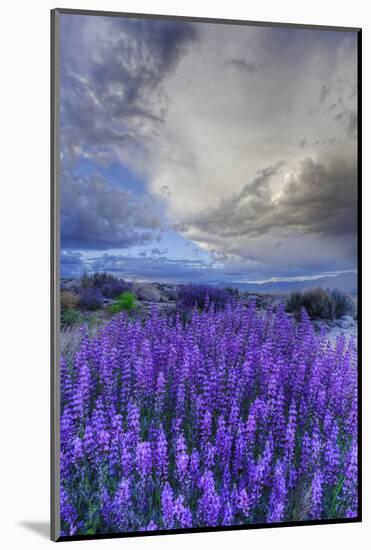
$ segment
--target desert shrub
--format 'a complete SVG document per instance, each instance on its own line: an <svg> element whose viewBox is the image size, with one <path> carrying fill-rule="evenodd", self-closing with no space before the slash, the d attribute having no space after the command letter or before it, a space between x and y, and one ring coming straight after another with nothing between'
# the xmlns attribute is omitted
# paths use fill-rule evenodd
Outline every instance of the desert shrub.
<svg viewBox="0 0 371 550"><path fill-rule="evenodd" d="M300 315L301 310L303 306L303 296L301 292L296 291L291 293L287 299L286 304L286 310L287 312L295 314L296 317L299 317Z"/></svg>
<svg viewBox="0 0 371 550"><path fill-rule="evenodd" d="M355 318L355 305L352 299L349 295L342 291L337 289L331 290L331 298L334 304L335 313L335 317L339 318L345 315L349 315Z"/></svg>
<svg viewBox="0 0 371 550"><path fill-rule="evenodd" d="M217 311L223 310L231 298L230 294L224 290L206 285L186 284L181 286L178 290L177 307L179 311L195 308L195 307L201 310L208 309L212 303L214 308Z"/></svg>
<svg viewBox="0 0 371 550"><path fill-rule="evenodd" d="M111 298L111 299L115 298L127 290L128 290L129 286L125 281L119 279L113 278L112 280L104 283L101 289L102 295L107 298Z"/></svg>
<svg viewBox="0 0 371 550"><path fill-rule="evenodd" d="M334 304L329 293L325 290L321 288L310 290L304 293L304 298L303 305L311 318L321 318L332 319L335 317L335 313Z"/></svg>
<svg viewBox="0 0 371 550"><path fill-rule="evenodd" d="M72 325L80 321L81 317L80 313L78 311L71 309L61 310L61 324L64 325Z"/></svg>
<svg viewBox="0 0 371 550"><path fill-rule="evenodd" d="M114 304L110 307L111 313L118 313L122 311L127 311L129 312L135 310L137 306L135 297L132 293L128 292L124 292L119 296Z"/></svg>
<svg viewBox="0 0 371 550"><path fill-rule="evenodd" d="M61 310L64 311L73 309L78 306L79 301L79 297L76 293L69 291L62 291L60 296L60 300Z"/></svg>
<svg viewBox="0 0 371 550"><path fill-rule="evenodd" d="M233 287L227 287L223 290L231 296L235 298L238 298L240 294L238 289Z"/></svg>
<svg viewBox="0 0 371 550"><path fill-rule="evenodd" d="M308 314L312 318L334 319L335 315L335 311L334 304L328 291L321 288L315 288L317 289L312 289L302 292L296 292L291 295L287 301L286 306L286 311L293 313L296 317L300 317L301 309L305 308Z"/></svg>
<svg viewBox="0 0 371 550"><path fill-rule="evenodd" d="M91 275L84 274L81 280L81 286L83 289L87 289L91 288L99 290L103 296L111 299L116 297L125 291L129 289L129 284L123 280L116 277L110 274L104 273L95 273Z"/></svg>
<svg viewBox="0 0 371 550"><path fill-rule="evenodd" d="M96 310L102 307L104 299L102 293L97 289L93 287L87 287L81 289L80 295L79 305L81 309L90 310Z"/></svg>
<svg viewBox="0 0 371 550"><path fill-rule="evenodd" d="M333 319L338 318L346 314L354 316L355 312L355 307L351 298L345 292L338 290L331 291L320 288L316 288L302 292L293 292L286 301L286 311L293 313L298 319L304 307L311 318Z"/></svg>
<svg viewBox="0 0 371 550"><path fill-rule="evenodd" d="M325 346L304 313L298 325L280 309L257 313L254 304L247 308L237 302L233 308L193 312L190 322L182 325L177 318L164 318L154 309L143 322L134 323L124 315L117 315L93 337L83 336L80 349L61 360L61 494L61 533L70 535L265 523L288 521L356 517L358 508L357 493L357 367L354 343L341 341Z"/></svg>

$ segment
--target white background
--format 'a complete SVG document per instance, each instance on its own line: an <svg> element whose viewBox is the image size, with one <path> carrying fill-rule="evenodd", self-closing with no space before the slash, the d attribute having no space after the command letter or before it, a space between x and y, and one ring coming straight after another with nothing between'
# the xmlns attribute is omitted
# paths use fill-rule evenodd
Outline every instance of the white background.
<svg viewBox="0 0 371 550"><path fill-rule="evenodd" d="M371 203L369 179L370 171L370 70L371 66L368 3L363 0L341 2L282 0L261 0L254 2L231 0L217 3L211 0L135 1L122 0L63 2L56 3L45 0L8 2L1 3L1 39L0 131L1 146L0 219L1 228L0 309L1 336L0 343L0 512L1 544L3 548L39 548L54 544L48 540L49 498L49 76L49 9L59 7L202 16L255 20L363 27L364 131L363 201L364 207L364 312L370 311L368 284L370 280L370 258L367 247L370 236L370 216L366 209ZM70 543L70 546L87 544L95 548L124 546L131 550L170 548L175 544L180 548L201 548L205 546L243 548L307 549L331 547L335 549L365 548L367 539L371 540L370 442L369 416L371 406L369 366L366 358L370 356L370 316L364 314L364 337L363 393L364 401L364 524L285 528L224 533L213 533Z"/></svg>

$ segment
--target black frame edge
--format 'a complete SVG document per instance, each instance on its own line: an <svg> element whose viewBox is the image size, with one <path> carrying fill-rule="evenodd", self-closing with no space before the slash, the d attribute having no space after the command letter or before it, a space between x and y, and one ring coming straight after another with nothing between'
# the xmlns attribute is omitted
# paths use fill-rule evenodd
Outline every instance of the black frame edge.
<svg viewBox="0 0 371 550"><path fill-rule="evenodd" d="M238 525L194 528L148 531L142 531L122 533L100 533L93 535L81 535L61 536L55 541L60 542L64 542L88 540L96 540L122 538L151 537L156 536L173 535L222 532L237 531L247 531L259 529L269 529L297 527L320 526L327 526L337 524L342 525L360 523L361 519L357 516L356 518L349 518L321 520L296 521L290 522L268 523L245 525Z"/></svg>

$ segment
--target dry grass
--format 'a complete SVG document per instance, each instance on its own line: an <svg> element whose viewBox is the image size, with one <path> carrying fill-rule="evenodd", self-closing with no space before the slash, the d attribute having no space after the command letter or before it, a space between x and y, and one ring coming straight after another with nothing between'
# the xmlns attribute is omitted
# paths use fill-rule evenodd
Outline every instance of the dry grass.
<svg viewBox="0 0 371 550"><path fill-rule="evenodd" d="M62 291L61 294L61 310L67 310L76 308L79 302L79 296L76 294L70 291Z"/></svg>
<svg viewBox="0 0 371 550"><path fill-rule="evenodd" d="M87 331L90 338L94 337L105 322L103 319L97 319L89 323L66 325L61 327L60 338L60 353L62 357L68 358L72 358L78 349L83 336Z"/></svg>

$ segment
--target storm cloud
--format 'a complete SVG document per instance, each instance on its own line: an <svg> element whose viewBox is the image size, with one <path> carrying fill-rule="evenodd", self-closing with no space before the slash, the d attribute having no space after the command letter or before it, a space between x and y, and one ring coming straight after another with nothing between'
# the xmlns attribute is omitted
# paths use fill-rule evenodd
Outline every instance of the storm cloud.
<svg viewBox="0 0 371 550"><path fill-rule="evenodd" d="M172 278L250 278L254 279L353 270L356 264L357 156L357 38L355 33L299 29L206 24L175 21L63 15L61 81L62 247L68 252L84 254L65 258L65 265L83 263L89 269L96 267L148 278L164 277L167 269Z"/></svg>
<svg viewBox="0 0 371 550"><path fill-rule="evenodd" d="M114 186L99 175L94 175L88 178L78 178L67 172L63 175L61 204L61 224L62 248L87 249L127 248L131 246L144 244L155 240L161 228L161 221L159 216L155 213L148 197L141 197L140 201L131 193Z"/></svg>
<svg viewBox="0 0 371 550"><path fill-rule="evenodd" d="M65 162L80 156L108 162L115 158L114 144L120 148L145 147L145 142L151 138L164 118L166 110L166 98L162 86L166 78L175 68L180 58L186 53L188 45L197 39L194 27L189 23L136 19L127 19L103 17L93 18L73 15L62 18L62 31L65 41L62 50L61 139Z"/></svg>
<svg viewBox="0 0 371 550"><path fill-rule="evenodd" d="M297 173L288 173L283 177L283 163L279 163L260 172L251 183L245 185L239 194L222 199L216 207L207 209L189 218L181 227L185 232L191 228L202 230L207 240L207 234L231 238L238 236L254 237L276 231L278 229L285 230L286 234L295 231L325 236L351 234L356 231L356 202L357 174L354 159L335 158L326 163L317 162L310 158L306 158L299 164ZM270 186L270 180L277 172L286 180L280 193L275 195Z"/></svg>

